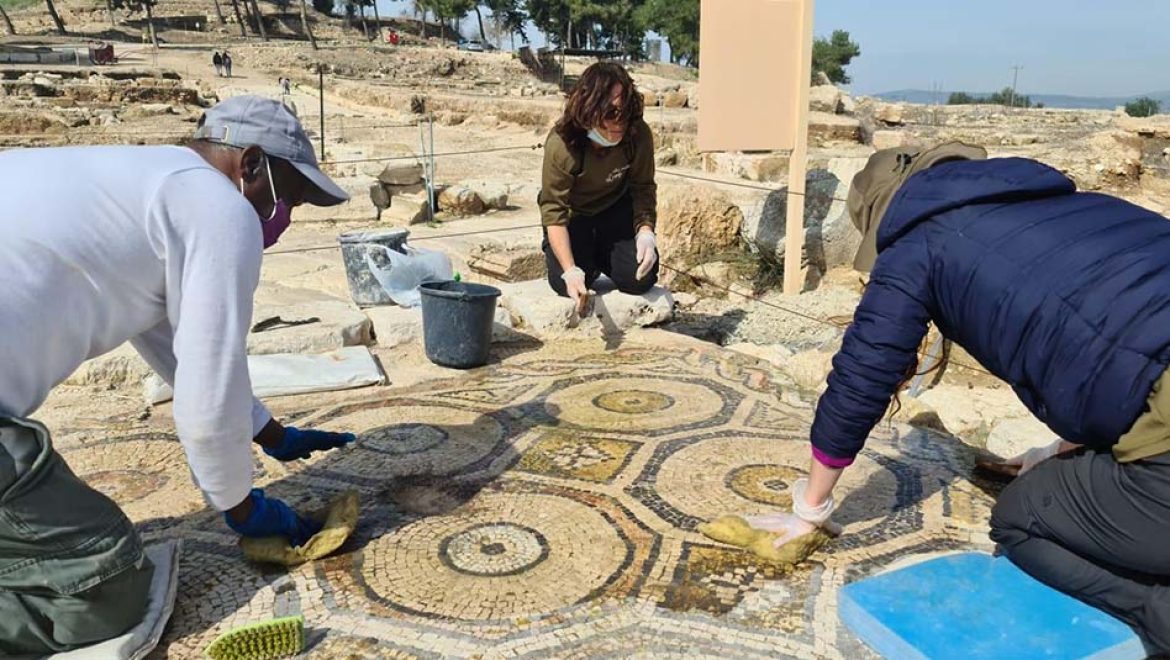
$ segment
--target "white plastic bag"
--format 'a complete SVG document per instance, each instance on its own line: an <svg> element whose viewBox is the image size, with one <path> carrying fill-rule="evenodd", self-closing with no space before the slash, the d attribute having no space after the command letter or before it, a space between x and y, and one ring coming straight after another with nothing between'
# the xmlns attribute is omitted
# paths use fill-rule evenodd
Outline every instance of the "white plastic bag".
<svg viewBox="0 0 1170 660"><path fill-rule="evenodd" d="M402 247L404 253L393 250L385 246L367 243L362 245L366 248L365 257L367 266L375 278L394 302L403 307L417 307L421 301L419 286L424 283L452 280L454 271L450 259L442 252L415 248L407 244ZM381 264L373 257L374 253L384 257Z"/></svg>

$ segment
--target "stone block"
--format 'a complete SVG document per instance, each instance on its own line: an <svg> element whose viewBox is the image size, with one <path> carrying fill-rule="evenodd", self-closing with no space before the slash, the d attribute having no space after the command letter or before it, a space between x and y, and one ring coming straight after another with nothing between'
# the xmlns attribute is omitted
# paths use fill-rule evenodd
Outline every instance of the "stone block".
<svg viewBox="0 0 1170 660"><path fill-rule="evenodd" d="M308 291L262 286L257 295L258 301L254 309L253 324L274 316L279 316L287 321L317 317L320 321L298 326L277 328L257 333L249 333L247 339L248 353L254 355L280 353L324 353L348 346L371 344L370 322L361 312L345 301ZM85 362L66 380L65 384L110 387L138 386L153 371L128 342L111 351Z"/></svg>
<svg viewBox="0 0 1170 660"><path fill-rule="evenodd" d="M834 114L838 114L841 110L841 92L835 86L829 85L819 85L810 88L810 110L814 111Z"/></svg>
<svg viewBox="0 0 1170 660"><path fill-rule="evenodd" d="M255 304L253 316L253 324L278 316L287 322L315 317L320 320L312 323L287 327L277 327L266 331L249 333L247 340L249 354L302 353L324 353L348 346L373 344L369 319L351 303L320 294L313 296L304 292L300 301L288 303L266 297Z"/></svg>
<svg viewBox="0 0 1170 660"><path fill-rule="evenodd" d="M369 307L363 310L372 325L374 339L379 347L390 348L406 344L422 341L423 333L422 317L420 308L405 308L394 305Z"/></svg>
<svg viewBox="0 0 1170 660"><path fill-rule="evenodd" d="M763 153L714 152L703 155L703 168L706 172L743 178L760 182L781 182L786 180L789 167L789 154Z"/></svg>
<svg viewBox="0 0 1170 660"><path fill-rule="evenodd" d="M486 244L473 247L468 260L468 267L473 271L503 282L521 282L543 278L546 271L544 252L537 247L527 247L517 246L507 247L497 244Z"/></svg>
<svg viewBox="0 0 1170 660"><path fill-rule="evenodd" d="M404 164L392 164L388 165L377 175L377 179L383 183L390 185L399 185L397 186L418 184L424 180L423 173L423 168L420 163Z"/></svg>
<svg viewBox="0 0 1170 660"><path fill-rule="evenodd" d="M805 230L805 262L820 272L825 272L836 266L851 265L861 238L849 217L846 200L854 177L865 165L869 157L832 158L825 166L811 169L806 178L806 195L804 199ZM759 249L783 255L788 197L782 189L757 198L741 207L744 218L744 232Z"/></svg>
<svg viewBox="0 0 1170 660"><path fill-rule="evenodd" d="M834 143L859 143L861 138L861 125L860 120L849 116L818 112L810 112L809 134L810 144L821 146Z"/></svg>
<svg viewBox="0 0 1170 660"><path fill-rule="evenodd" d="M908 133L898 130L876 130L872 136L872 144L875 150L880 150L905 146L909 141L910 137Z"/></svg>
<svg viewBox="0 0 1170 660"><path fill-rule="evenodd" d="M439 210L461 216L478 215L484 213L485 207L483 199L473 190L464 186L449 186L441 191L438 196Z"/></svg>
<svg viewBox="0 0 1170 660"><path fill-rule="evenodd" d="M395 225L411 225L424 223L429 220L429 210L426 192L394 196L391 205L382 215L382 220Z"/></svg>
<svg viewBox="0 0 1170 660"><path fill-rule="evenodd" d="M516 328L544 340L572 333L589 336L618 334L637 327L645 327L669 321L673 316L673 300L669 291L661 287L654 287L645 294L637 296L622 293L608 289L603 282L597 283L598 295L593 298L590 309L583 318L578 319L571 299L558 297L543 280L501 285L500 305L510 313Z"/></svg>
<svg viewBox="0 0 1170 660"><path fill-rule="evenodd" d="M905 111L905 107L899 104L883 103L878 102L875 106L874 111L874 118L880 122L892 126L900 126L906 124Z"/></svg>
<svg viewBox="0 0 1170 660"><path fill-rule="evenodd" d="M458 185L472 191L479 197L485 210L507 210L510 197L510 186L506 183L494 181L480 180L482 181L465 181Z"/></svg>
<svg viewBox="0 0 1170 660"><path fill-rule="evenodd" d="M688 99L687 92L677 91L663 93L661 101L663 106L667 108L683 108L687 106Z"/></svg>

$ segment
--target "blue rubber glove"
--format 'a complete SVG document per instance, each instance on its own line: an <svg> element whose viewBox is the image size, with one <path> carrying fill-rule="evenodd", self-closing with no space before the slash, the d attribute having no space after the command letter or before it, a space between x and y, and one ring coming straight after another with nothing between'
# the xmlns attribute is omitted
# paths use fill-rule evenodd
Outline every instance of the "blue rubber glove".
<svg viewBox="0 0 1170 660"><path fill-rule="evenodd" d="M247 520L242 523L237 523L225 512L224 517L227 524L232 530L244 536L259 538L275 536L283 536L288 538L293 547L303 545L322 528L322 524L299 516L285 503L277 499L265 497L262 489L251 489L249 496L253 505L252 510Z"/></svg>
<svg viewBox="0 0 1170 660"><path fill-rule="evenodd" d="M344 446L355 441L357 437L351 433L337 433L315 430L303 430L289 426L284 429L284 435L281 444L273 448L264 447L265 453L274 458L281 461L289 461L299 459L307 459L315 451L327 450Z"/></svg>

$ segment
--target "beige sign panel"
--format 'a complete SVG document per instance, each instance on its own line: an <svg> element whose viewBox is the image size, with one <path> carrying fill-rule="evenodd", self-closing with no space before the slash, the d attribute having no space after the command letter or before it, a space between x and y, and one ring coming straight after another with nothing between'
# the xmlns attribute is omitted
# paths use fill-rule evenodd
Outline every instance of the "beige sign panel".
<svg viewBox="0 0 1170 660"><path fill-rule="evenodd" d="M800 116L797 100L800 95L802 69L802 50L808 42L805 25L811 25L811 3L806 0L702 0L700 32L700 78L701 94L698 141L700 151L793 150Z"/></svg>

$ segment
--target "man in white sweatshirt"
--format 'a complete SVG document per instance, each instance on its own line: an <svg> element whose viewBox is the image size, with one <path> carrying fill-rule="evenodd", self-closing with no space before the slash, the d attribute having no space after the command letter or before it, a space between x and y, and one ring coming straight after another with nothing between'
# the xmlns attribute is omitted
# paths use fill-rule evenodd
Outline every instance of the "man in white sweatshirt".
<svg viewBox="0 0 1170 660"><path fill-rule="evenodd" d="M10 150L0 153L0 427L0 654L44 654L77 648L122 634L142 619L152 571L132 524L114 503L76 478L52 447L47 429L30 418L52 389L84 362L128 341L174 389L174 421L195 482L233 530L247 536L284 535L298 546L318 530L316 525L251 485L253 440L279 460L293 460L352 442L355 436L282 427L252 395L245 349L262 254L288 225L291 209L305 202L324 206L345 202L348 195L319 170L310 142L296 119L279 102L252 96L229 99L206 112L190 146L98 147Z"/></svg>

